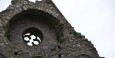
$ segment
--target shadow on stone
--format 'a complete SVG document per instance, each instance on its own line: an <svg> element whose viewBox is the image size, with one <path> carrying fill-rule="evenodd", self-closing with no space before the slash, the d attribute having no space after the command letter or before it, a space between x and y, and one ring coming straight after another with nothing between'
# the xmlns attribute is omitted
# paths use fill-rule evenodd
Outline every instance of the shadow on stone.
<svg viewBox="0 0 115 58"><path fill-rule="evenodd" d="M6 58L4 55L0 54L0 58Z"/></svg>
<svg viewBox="0 0 115 58"><path fill-rule="evenodd" d="M30 57L33 58L45 58L41 56L36 56L34 57Z"/></svg>

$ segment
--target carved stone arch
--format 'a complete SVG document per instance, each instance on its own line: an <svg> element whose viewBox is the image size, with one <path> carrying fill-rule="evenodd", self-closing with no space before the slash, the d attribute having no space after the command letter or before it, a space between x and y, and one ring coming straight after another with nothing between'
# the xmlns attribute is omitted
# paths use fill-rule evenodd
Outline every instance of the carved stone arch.
<svg viewBox="0 0 115 58"><path fill-rule="evenodd" d="M37 16L36 17L38 16L40 18L45 18L44 22L45 21L48 22L52 25L53 25L54 28L58 30L59 29L60 30L64 28L62 28L63 24L61 23L59 19L48 13L40 10L34 9L27 9L29 10L24 10L21 12L16 14L10 19L8 21L5 25L6 28L8 29L9 26L7 25L10 25L11 21L15 21L17 17L19 20L20 18L19 22L21 19L22 18L23 18L27 16L28 18L33 16ZM57 26L58 28L58 29L56 28ZM60 26L61 24L62 26ZM34 18L35 17L33 17L33 18ZM39 20L39 19L38 18L38 20Z"/></svg>
<svg viewBox="0 0 115 58"><path fill-rule="evenodd" d="M29 2L27 3L29 4L23 4L23 3L19 5L15 5L14 7L14 5L10 5L7 9L8 10L6 15L5 13L3 17L5 18L3 18L4 20L3 21L1 20L3 26L5 26L11 19L13 17L17 14L23 12L21 11L25 11L29 9L34 9L42 11L51 15L64 23L68 22L66 20L62 20L60 19L65 19L61 14L60 16L60 12L59 14L55 8L52 8L53 6L49 4L45 3L42 5L42 3L37 4L36 2L36 4ZM11 14L12 13L12 15L8 15ZM60 21L60 23L61 23L61 22Z"/></svg>
<svg viewBox="0 0 115 58"><path fill-rule="evenodd" d="M10 27L10 24L14 23L16 20L20 21L24 19L28 20L27 19L27 18L32 19L30 18L35 18L37 22L38 21L40 21L44 22L42 21L49 23L50 27L51 27L55 28L56 32L57 32L62 29L62 26L59 26L64 24L61 24L59 20L55 17L48 13L40 10L34 9L27 9L29 10L25 10L19 13L12 17L8 23L5 25L8 27ZM57 28L58 26L58 30ZM39 19L36 19L37 18ZM8 29L8 28L7 27L7 29Z"/></svg>
<svg viewBox="0 0 115 58"><path fill-rule="evenodd" d="M23 42L22 37L23 31L27 29L28 28L34 27L39 30L43 33L44 39L42 43L40 45L36 46L38 48L34 48L32 49L31 47L31 50L36 50L36 51L38 50L39 52L35 52L33 53L38 53L34 55L37 56L38 54L39 53L40 57L41 56L45 55L50 54L51 51L57 47L57 46L59 42L60 44L60 40L58 43L57 37L58 32L60 32L62 28L62 26L60 25L62 25L59 20L50 14L40 10L32 9L27 9L29 10L25 10L17 14L11 18L11 19L7 24L7 29L8 29L6 33L10 33L8 34L7 35L7 39L9 39L9 43L12 47L13 46L12 48L16 47L15 48L16 50L20 50L17 52L14 51L10 52L15 54L13 55L21 55L18 53L22 53L20 51L26 51L26 49L30 50L28 49L30 48L26 48L26 44L24 43ZM30 53L32 53L32 51L27 52ZM43 48L46 47L48 48ZM21 57L23 57L22 55ZM34 57L33 55L32 57ZM40 49L41 48L43 49Z"/></svg>

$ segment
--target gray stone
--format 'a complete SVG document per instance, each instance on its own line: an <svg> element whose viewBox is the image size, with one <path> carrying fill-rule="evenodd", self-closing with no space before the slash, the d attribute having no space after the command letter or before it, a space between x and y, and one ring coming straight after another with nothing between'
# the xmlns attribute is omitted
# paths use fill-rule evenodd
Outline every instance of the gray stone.
<svg viewBox="0 0 115 58"><path fill-rule="evenodd" d="M12 0L12 4L5 10L6 11L0 12L0 58L102 58L104 57L100 57L96 49L91 42L86 39L85 36L80 33L76 32L69 22L68 22L62 14L57 8L54 3L50 0L35 1L37 2L35 3L31 2L27 0ZM23 34L26 29L30 28L33 27L41 31L43 33L38 33L39 37L42 37L43 40L39 45L35 46L28 46L26 42L25 42L23 38ZM33 35L35 32L35 34L37 33L32 30L28 31L28 32L32 31ZM33 42L32 44L34 44Z"/></svg>

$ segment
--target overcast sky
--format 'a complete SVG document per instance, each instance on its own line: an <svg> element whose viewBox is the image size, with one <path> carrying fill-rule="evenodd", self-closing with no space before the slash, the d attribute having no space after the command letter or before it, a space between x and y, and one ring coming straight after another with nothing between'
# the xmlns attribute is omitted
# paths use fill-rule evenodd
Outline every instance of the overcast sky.
<svg viewBox="0 0 115 58"><path fill-rule="evenodd" d="M70 22L77 32L81 32L84 35L91 41L92 41L92 42L98 51L99 55L102 56L106 57L107 58L115 58L115 44L114 46L115 42L114 43L115 39L115 0L53 0L56 5L61 12L62 12L66 19ZM8 6L10 4L10 0L0 0L0 11L5 10Z"/></svg>

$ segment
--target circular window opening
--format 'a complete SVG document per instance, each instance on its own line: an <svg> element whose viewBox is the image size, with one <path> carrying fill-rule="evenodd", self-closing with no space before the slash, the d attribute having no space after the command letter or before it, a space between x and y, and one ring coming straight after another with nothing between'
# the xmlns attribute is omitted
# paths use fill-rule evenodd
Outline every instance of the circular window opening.
<svg viewBox="0 0 115 58"><path fill-rule="evenodd" d="M29 46L36 46L40 44L41 42L42 44L43 39L43 35L41 31L36 28L32 27L28 28L23 32L23 33L22 37L25 43Z"/></svg>

